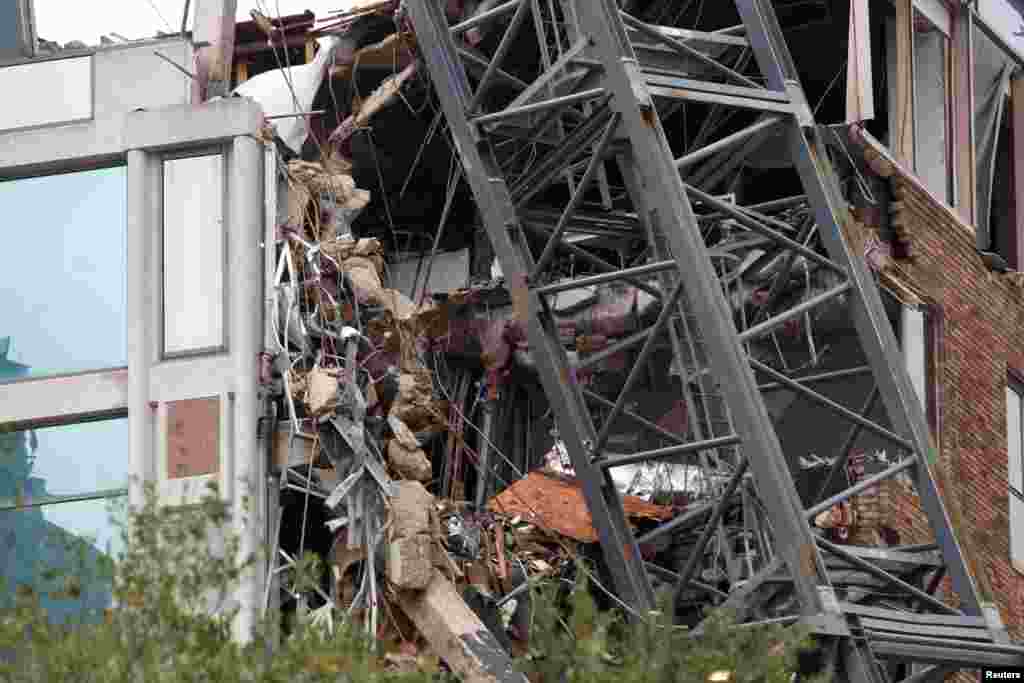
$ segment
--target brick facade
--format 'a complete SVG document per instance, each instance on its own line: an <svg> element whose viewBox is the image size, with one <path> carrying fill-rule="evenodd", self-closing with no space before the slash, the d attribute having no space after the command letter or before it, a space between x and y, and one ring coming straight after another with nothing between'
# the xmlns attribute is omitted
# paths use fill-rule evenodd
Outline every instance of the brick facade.
<svg viewBox="0 0 1024 683"><path fill-rule="evenodd" d="M1012 639L1024 641L1024 576L1011 566L1009 553L1008 476L1005 391L1008 368L1024 369L1024 280L1020 274L998 274L989 270L977 254L973 230L931 196L906 172L884 163L881 174L889 176L893 199L889 206L891 222L904 249L893 250L901 258L887 258L881 263L880 279L898 294L910 293L941 310L943 323L931 372L939 393L937 446L941 457L934 470L949 514L976 577L983 599L997 603ZM915 496L904 487L894 498L890 515L903 543L924 543L932 540ZM877 227L854 222L846 231L856 251L863 254ZM860 219L872 224L872 211L854 212ZM947 582L940 590L952 602Z"/></svg>

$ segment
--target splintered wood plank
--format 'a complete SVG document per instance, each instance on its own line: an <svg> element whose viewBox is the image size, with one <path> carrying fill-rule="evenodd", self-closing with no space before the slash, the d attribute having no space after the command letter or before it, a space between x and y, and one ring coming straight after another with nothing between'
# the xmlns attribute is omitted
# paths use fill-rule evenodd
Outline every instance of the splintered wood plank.
<svg viewBox="0 0 1024 683"><path fill-rule="evenodd" d="M524 675L515 671L510 658L498 641L461 597L454 584L436 571L428 587L421 591L399 591L397 603L414 624L419 633L427 640L434 654L442 658L453 671L466 683L529 683Z"/></svg>

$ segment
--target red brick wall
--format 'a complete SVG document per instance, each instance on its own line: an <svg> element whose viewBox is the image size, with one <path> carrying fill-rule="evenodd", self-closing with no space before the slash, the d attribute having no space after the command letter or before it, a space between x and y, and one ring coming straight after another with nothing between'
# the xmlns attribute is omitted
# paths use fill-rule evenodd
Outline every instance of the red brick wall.
<svg viewBox="0 0 1024 683"><path fill-rule="evenodd" d="M894 187L896 218L900 233L910 242L910 258L894 261L885 272L927 301L940 305L945 319L935 376L941 384L940 427L937 439L941 457L935 472L947 507L981 588L999 607L1013 639L1024 640L1024 577L1010 566L1009 547L1005 391L1008 366L1024 370L1024 289L1020 275L997 275L988 271L975 251L973 233L928 205L928 198L907 185ZM900 496L892 513L904 543L927 542L929 534L913 496Z"/></svg>

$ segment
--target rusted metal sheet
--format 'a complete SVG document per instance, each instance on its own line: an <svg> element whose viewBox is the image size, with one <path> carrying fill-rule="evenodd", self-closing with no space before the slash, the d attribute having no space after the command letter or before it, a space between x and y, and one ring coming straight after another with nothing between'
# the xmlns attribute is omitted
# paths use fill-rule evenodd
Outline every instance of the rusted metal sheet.
<svg viewBox="0 0 1024 683"><path fill-rule="evenodd" d="M504 514L519 516L548 530L584 543L597 543L598 537L580 485L576 480L534 471L491 500L488 507L494 511ZM634 496L624 496L622 500L627 518L665 521L672 517L672 508L652 504Z"/></svg>

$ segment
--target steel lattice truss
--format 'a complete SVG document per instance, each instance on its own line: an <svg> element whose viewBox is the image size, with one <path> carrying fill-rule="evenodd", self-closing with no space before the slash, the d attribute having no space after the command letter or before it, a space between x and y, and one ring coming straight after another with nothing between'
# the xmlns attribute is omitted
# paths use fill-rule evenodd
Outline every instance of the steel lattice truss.
<svg viewBox="0 0 1024 683"><path fill-rule="evenodd" d="M769 1L736 1L737 27L714 31L650 26L619 10L613 0L512 0L451 28L436 0L407 0L409 17L519 316L527 318L529 341L562 437L585 493L618 596L639 611L655 607L654 583L675 585L677 604L728 604L749 620L801 618L821 634L828 659L848 680L879 681L910 674L909 663L921 664L913 680L928 680L961 667L1024 662L1022 650L1010 645L994 611L981 604L928 467L934 456L925 415L915 395L882 301L862 258L852 254L840 228L849 213ZM831 543L809 523L819 514L896 476L911 481L934 534L934 545L885 548ZM597 351L575 348L558 334L558 297L613 283L660 302L641 330ZM654 463L683 472L691 503L682 515L637 539L626 522L611 472ZM842 426L832 432L824 479L801 497L794 481L795 455L784 450L776 417L779 393L826 411ZM795 185L762 179L755 204L744 204L731 194L746 158L770 137L782 141ZM669 431L645 414L635 396L650 387L667 387L686 407L686 434ZM886 464L850 487L842 479L854 442L867 434L885 446ZM680 573L646 564L640 547L684 537ZM624 380L583 382L587 370L623 349L636 354ZM837 344L853 341L857 352L841 354L815 331L815 321L836 312L853 322ZM875 378L853 406L830 398L824 386L853 376ZM463 47L460 35L489 21L502 27L491 55ZM664 127L682 112L689 116L684 150L671 150ZM646 435L632 451L613 436L623 421ZM945 575L959 598L959 609L948 606L933 594ZM534 63L507 59L526 36L533 41Z"/></svg>

